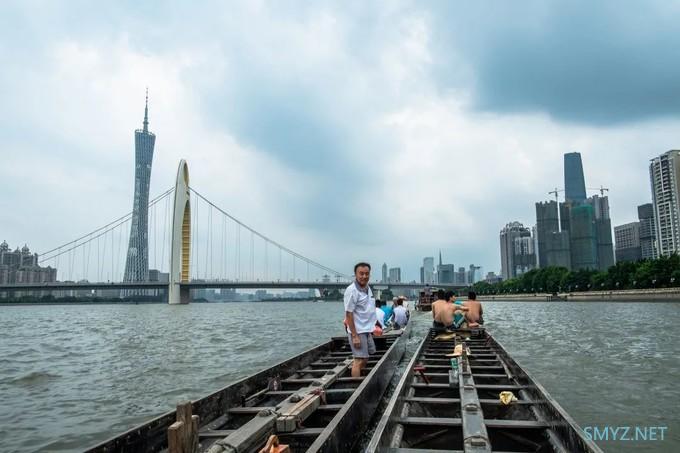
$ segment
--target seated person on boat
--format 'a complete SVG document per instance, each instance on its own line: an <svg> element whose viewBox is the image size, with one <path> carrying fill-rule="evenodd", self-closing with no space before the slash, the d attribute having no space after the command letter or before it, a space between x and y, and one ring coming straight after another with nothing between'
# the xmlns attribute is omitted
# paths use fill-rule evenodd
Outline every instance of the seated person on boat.
<svg viewBox="0 0 680 453"><path fill-rule="evenodd" d="M381 305L380 308L384 313L385 314L384 321L384 325L388 325L392 322L393 318L393 309L396 304L394 304L394 301L392 306L388 305L388 301L381 301ZM396 301L396 298L393 300Z"/></svg>
<svg viewBox="0 0 680 453"><path fill-rule="evenodd" d="M377 321L381 328L381 330L385 328L387 324L386 319L386 315L384 309L384 302L378 299L376 299L375 304L375 309L376 313Z"/></svg>
<svg viewBox="0 0 680 453"><path fill-rule="evenodd" d="M437 291L437 300L432 304L433 322L433 328L437 331L453 330L461 327L465 320L464 312L468 309L460 302L454 302L456 296L453 291L445 291L441 289Z"/></svg>
<svg viewBox="0 0 680 453"><path fill-rule="evenodd" d="M473 290L468 293L468 300L464 304L465 307L467 307L467 311L465 315L468 327L477 327L484 323L483 316L483 310L482 306L480 302L476 300L476 294Z"/></svg>
<svg viewBox="0 0 680 453"><path fill-rule="evenodd" d="M396 329L401 329L405 327L408 323L410 316L410 314L404 305L405 298L399 297L396 302L396 305L393 309L394 314L393 318L393 327Z"/></svg>

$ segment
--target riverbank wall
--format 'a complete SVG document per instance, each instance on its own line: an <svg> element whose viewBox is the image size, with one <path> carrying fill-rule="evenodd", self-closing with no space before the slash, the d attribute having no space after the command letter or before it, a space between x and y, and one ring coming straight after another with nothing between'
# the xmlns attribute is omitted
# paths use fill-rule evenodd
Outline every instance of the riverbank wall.
<svg viewBox="0 0 680 453"><path fill-rule="evenodd" d="M598 291L578 292L551 294L545 293L515 294L478 295L478 299L482 301L558 301L581 302L593 302L602 301L625 302L680 302L680 288L662 288L658 289L639 289L612 291Z"/></svg>

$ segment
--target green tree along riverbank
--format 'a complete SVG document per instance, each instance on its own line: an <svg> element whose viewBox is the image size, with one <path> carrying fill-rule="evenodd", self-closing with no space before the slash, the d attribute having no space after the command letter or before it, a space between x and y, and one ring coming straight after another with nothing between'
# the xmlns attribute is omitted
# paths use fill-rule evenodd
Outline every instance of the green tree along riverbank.
<svg viewBox="0 0 680 453"><path fill-rule="evenodd" d="M550 267L532 270L516 278L496 283L478 282L473 285L473 289L479 294L503 294L539 292L550 293L611 290L660 288L675 287L680 286L680 255L674 254L669 257L663 257L653 260L644 260L636 262L620 262L605 271L586 269L575 271L570 271L562 267Z"/></svg>

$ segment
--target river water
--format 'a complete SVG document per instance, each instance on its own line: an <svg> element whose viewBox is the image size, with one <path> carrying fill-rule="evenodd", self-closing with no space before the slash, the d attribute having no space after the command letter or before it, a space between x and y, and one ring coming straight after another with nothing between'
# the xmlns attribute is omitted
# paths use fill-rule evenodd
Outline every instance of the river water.
<svg viewBox="0 0 680 453"><path fill-rule="evenodd" d="M342 303L265 302L259 303L195 304L185 306L147 305L0 306L0 448L2 452L48 451L61 452L79 451L174 407L179 399L195 399L238 379L342 333ZM485 302L487 327L522 366L536 378L581 426L599 428L634 427L668 427L657 431L657 440L624 441L611 439L597 442L606 451L680 451L680 304L666 303L629 304L617 303L519 303ZM415 313L416 334L424 332L431 318L429 313Z"/></svg>

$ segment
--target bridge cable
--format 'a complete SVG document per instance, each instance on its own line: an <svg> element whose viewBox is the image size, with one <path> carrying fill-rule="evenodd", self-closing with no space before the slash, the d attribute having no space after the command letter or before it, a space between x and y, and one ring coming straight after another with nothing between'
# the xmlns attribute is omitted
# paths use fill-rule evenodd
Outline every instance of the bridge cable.
<svg viewBox="0 0 680 453"><path fill-rule="evenodd" d="M210 201L197 191L190 187L190 190L207 203L216 209L224 215L228 217L239 225L245 228L262 239L272 243L293 256L297 257L304 261L307 261L316 267L343 277L350 279L348 275L343 274L310 259L288 248L260 233L234 217Z"/></svg>
<svg viewBox="0 0 680 453"><path fill-rule="evenodd" d="M69 242L42 253L39 255L48 255L57 250L78 242L83 239L89 237L98 232L127 218L128 217L132 216L132 211L126 214L103 226L89 233L75 239ZM171 192L174 191L174 187L167 190L156 197L150 203L150 204L167 195Z"/></svg>

